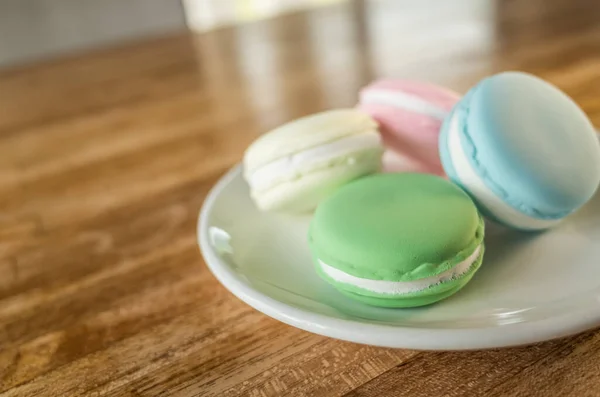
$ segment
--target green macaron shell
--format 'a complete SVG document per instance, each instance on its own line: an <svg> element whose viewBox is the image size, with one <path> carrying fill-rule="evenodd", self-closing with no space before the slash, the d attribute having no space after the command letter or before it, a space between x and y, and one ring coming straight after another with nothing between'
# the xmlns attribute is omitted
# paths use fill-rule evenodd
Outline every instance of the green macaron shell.
<svg viewBox="0 0 600 397"><path fill-rule="evenodd" d="M407 296L395 297L391 299L367 296L358 294L343 290L340 290L341 293L353 299L369 305L390 308L408 308L429 305L447 298L453 295L469 282L475 272L473 271L468 275L459 279L454 283L452 288L446 289L434 295L431 291L420 295L414 296Z"/></svg>
<svg viewBox="0 0 600 397"><path fill-rule="evenodd" d="M424 305L440 300L456 292L466 284L481 265L483 254L484 222L470 197L458 187L445 179L430 174L381 174L362 178L343 187L318 207L309 230L309 243L318 273L323 279L348 296L368 304L386 307L408 307ZM423 290L400 294L382 294L331 279L321 268L321 262L356 277L374 280L406 282L435 276L452 268L472 255L479 246L481 251L467 272L455 278L432 286Z"/></svg>
<svg viewBox="0 0 600 397"><path fill-rule="evenodd" d="M437 275L451 268L470 255L483 240L483 223L472 200L463 190L442 178L432 175L403 173L405 174L381 174L365 177L346 185L319 205L310 226L309 243L313 254L325 263L354 276L376 280L399 281L411 281Z"/></svg>
<svg viewBox="0 0 600 397"><path fill-rule="evenodd" d="M318 264L315 266L318 274L340 292L353 299L371 305L383 307L397 308L416 307L431 304L444 299L454 294L469 282L480 266L482 262L484 251L484 247L482 243L480 254L467 272L459 277L433 286L424 290L399 295L379 294L348 284L338 282L327 275Z"/></svg>

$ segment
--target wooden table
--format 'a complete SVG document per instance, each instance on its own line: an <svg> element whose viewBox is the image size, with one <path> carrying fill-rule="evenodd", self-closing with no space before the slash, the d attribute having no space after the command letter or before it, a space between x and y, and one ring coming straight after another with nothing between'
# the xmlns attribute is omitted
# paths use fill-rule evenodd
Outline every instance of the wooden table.
<svg viewBox="0 0 600 397"><path fill-rule="evenodd" d="M545 77L574 97L595 122L600 125L600 4L594 0L462 1L353 1L197 36L185 34L146 41L1 72L0 83L0 396L240 396L443 396L481 395L490 396L600 396L600 333L594 332L524 348L471 352L423 352L378 348L343 342L308 333L272 320L239 301L217 282L200 258L195 235L196 216L208 190L229 167L239 161L245 147L260 133L290 119L325 109L355 105L359 88L377 76L398 76L431 80L463 92L483 76L505 69L521 69Z"/></svg>

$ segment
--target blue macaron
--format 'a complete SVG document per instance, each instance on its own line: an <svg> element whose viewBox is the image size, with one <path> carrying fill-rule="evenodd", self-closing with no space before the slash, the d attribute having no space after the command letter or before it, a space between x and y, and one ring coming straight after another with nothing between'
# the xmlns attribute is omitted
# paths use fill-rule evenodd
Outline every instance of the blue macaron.
<svg viewBox="0 0 600 397"><path fill-rule="evenodd" d="M535 76L519 72L505 72L486 78L469 91L453 109L443 124L440 136L440 154L445 171L451 180L462 187L473 197L481 212L489 218L516 229L529 230L547 229L585 204L595 193L600 182L600 144L593 125L585 114L573 100L553 85Z"/></svg>

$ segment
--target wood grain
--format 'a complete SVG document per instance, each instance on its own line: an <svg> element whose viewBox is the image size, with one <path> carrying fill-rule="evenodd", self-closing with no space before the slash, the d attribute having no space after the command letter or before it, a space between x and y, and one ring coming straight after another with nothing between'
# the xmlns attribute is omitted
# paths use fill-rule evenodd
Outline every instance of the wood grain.
<svg viewBox="0 0 600 397"><path fill-rule="evenodd" d="M376 348L333 340L292 328L262 315L236 299L217 282L204 265L195 243L195 219L206 193L224 171L240 159L245 147L260 133L292 118L329 108L355 105L359 88L378 76L404 77L429 80L463 92L482 77L501 70L518 69L535 73L564 89L600 125L600 3L587 0L480 1L476 0L385 1L356 1L195 36L186 33L0 72L0 359L0 396L390 396L506 396L596 396L600 385L600 338L596 332L518 349L452 353L410 351Z"/></svg>

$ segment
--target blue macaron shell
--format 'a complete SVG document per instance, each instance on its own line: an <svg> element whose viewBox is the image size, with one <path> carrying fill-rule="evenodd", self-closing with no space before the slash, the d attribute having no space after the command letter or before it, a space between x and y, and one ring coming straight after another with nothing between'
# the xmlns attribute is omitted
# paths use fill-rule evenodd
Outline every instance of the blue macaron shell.
<svg viewBox="0 0 600 397"><path fill-rule="evenodd" d="M449 179L456 183L456 184L461 185L460 180L458 176L450 155L448 144L449 129L451 121L455 116L457 109L458 105L456 105L447 116L444 120L441 127L440 131L439 140L439 145L438 145L441 162L445 172Z"/></svg>
<svg viewBox="0 0 600 397"><path fill-rule="evenodd" d="M463 98L466 100L460 102L456 105L445 119L440 130L439 145L439 153L442 165L448 178L463 189L466 193L470 195L477 206L480 213L486 218L502 225L513 227L513 226L494 216L486 207L482 206L480 202L477 201L477 197L473 196L469 190L463 185L457 173L451 158L448 145L448 139L450 124L454 117L457 117L462 120L466 119L466 113L465 104L468 104L474 90L470 90Z"/></svg>
<svg viewBox="0 0 600 397"><path fill-rule="evenodd" d="M453 113L463 111L461 130L461 143L473 168L491 190L513 208L534 218L541 219L559 219L573 212L590 199L596 190L600 181L600 146L593 126L583 111L565 94L550 84L534 76L518 72L506 72L485 79L469 92L454 109ZM450 178L455 180L456 176L443 144L444 148L441 152L443 163Z"/></svg>

